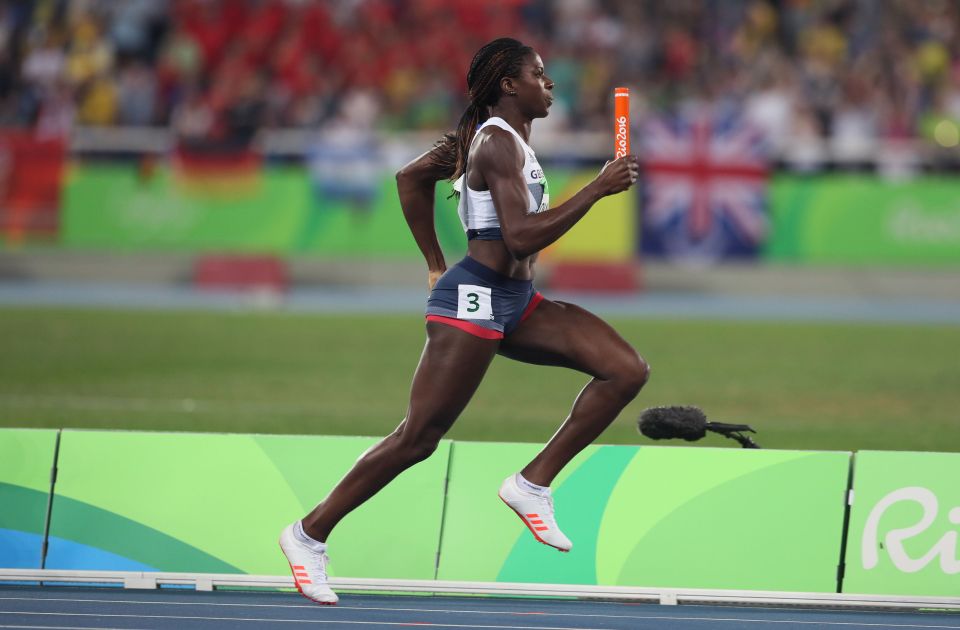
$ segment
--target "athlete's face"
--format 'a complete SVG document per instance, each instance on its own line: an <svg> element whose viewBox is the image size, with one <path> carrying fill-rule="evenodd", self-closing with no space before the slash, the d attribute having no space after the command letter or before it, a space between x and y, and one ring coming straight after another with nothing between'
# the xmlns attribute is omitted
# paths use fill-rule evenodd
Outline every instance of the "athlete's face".
<svg viewBox="0 0 960 630"><path fill-rule="evenodd" d="M544 65L539 55L534 52L526 56L522 65L520 74L517 78L511 79L521 111L531 118L541 118L548 116L548 109L553 101L552 90L555 84L545 73Z"/></svg>

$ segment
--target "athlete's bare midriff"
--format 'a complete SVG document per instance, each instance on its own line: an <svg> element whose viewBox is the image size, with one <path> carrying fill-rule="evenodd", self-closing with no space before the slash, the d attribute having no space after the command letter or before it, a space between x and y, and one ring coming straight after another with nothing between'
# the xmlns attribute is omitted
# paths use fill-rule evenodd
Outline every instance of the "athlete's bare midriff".
<svg viewBox="0 0 960 630"><path fill-rule="evenodd" d="M537 253L522 259L516 259L510 252L503 241L471 240L468 244L468 256L503 275L519 280L532 280L534 276L534 269Z"/></svg>
<svg viewBox="0 0 960 630"><path fill-rule="evenodd" d="M468 255L479 262L503 275L519 280L532 280L534 276L534 264L537 258L536 254L519 259L513 255L502 240L470 240L468 244ZM468 160L465 175L465 184L467 188L477 191L489 191L488 186L482 175ZM473 142L473 150L482 150L482 145L489 140L492 134L507 134L500 127L490 127L479 130ZM522 171L523 164L521 159L518 168Z"/></svg>

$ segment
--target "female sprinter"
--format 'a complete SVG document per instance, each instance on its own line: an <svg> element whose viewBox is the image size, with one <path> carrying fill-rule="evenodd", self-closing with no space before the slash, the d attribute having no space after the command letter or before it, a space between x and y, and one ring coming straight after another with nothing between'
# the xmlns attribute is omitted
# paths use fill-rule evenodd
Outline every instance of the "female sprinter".
<svg viewBox="0 0 960 630"><path fill-rule="evenodd" d="M545 299L532 286L536 254L566 233L600 198L627 190L639 176L637 158L631 155L606 164L597 177L564 203L550 209L545 176L528 142L533 119L545 117L552 102L553 83L546 75L539 54L514 39L500 38L482 47L474 56L467 75L470 103L455 132L397 173L400 203L411 231L427 262L430 293L426 310L426 345L414 376L408 411L396 430L365 453L313 512L284 529L279 543L291 565L299 591L317 603L334 604L338 598L327 585L325 540L338 522L410 466L429 457L474 394L495 354L524 362L572 368L593 377L576 399L568 418L533 461L503 482L498 496L519 515L538 541L567 552L573 545L557 526L549 486L560 470L610 424L646 383L650 369L638 353L601 319L574 305ZM457 180L454 186L459 192L459 213L468 237L468 255L448 270L433 227L434 184L443 179Z"/></svg>

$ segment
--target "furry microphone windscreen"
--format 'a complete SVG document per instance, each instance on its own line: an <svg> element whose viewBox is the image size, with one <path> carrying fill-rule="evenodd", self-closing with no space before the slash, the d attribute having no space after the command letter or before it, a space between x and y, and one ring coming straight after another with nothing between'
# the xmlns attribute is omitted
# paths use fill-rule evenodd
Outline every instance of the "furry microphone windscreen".
<svg viewBox="0 0 960 630"><path fill-rule="evenodd" d="M641 413L638 423L638 429L645 436L655 440L675 438L681 438L687 441L695 441L705 437L707 420L702 410L694 406L664 406L649 408Z"/></svg>

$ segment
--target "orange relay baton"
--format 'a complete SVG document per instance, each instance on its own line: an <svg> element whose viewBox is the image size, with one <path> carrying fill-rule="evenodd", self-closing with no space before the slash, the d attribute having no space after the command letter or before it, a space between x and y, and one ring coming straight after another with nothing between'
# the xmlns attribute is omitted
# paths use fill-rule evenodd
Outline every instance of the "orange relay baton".
<svg viewBox="0 0 960 630"><path fill-rule="evenodd" d="M625 87L615 87L614 100L615 109L614 113L615 145L615 159L623 157L630 153L630 141L629 137L630 125L629 102L629 88Z"/></svg>

